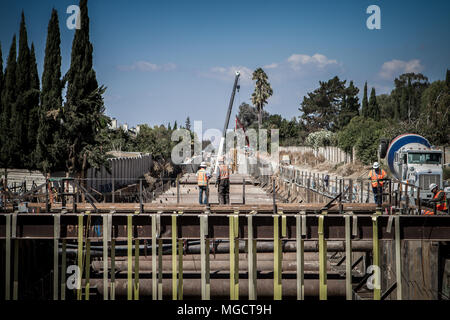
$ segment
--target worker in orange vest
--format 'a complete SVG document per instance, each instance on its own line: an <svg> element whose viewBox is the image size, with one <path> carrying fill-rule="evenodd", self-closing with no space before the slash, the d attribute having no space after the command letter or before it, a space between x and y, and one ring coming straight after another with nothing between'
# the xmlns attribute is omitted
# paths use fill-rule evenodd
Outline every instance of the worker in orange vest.
<svg viewBox="0 0 450 320"><path fill-rule="evenodd" d="M372 171L370 169L369 176L369 180L371 180L372 188L374 195L374 200L377 205L377 206L381 206L383 198L382 199L384 180L381 179L385 179L387 175L385 171L381 168L380 169L380 165L378 162L374 162Z"/></svg>
<svg viewBox="0 0 450 320"><path fill-rule="evenodd" d="M433 198L429 201L427 202L431 205L437 204L436 205L436 209L440 211L446 211L448 210L447 205L447 201L445 192L443 190L439 189L438 185L434 183L431 183L429 187L430 190L433 194ZM434 211L425 210L424 213L426 215L433 215Z"/></svg>
<svg viewBox="0 0 450 320"><path fill-rule="evenodd" d="M205 162L200 163L200 168L197 172L197 183L199 190L199 203L202 204L207 204L208 202L208 191L207 193L208 185L208 181L211 175L207 172L206 168L207 166ZM204 193L204 198L203 196Z"/></svg>
<svg viewBox="0 0 450 320"><path fill-rule="evenodd" d="M229 167L225 164L224 163L224 158L219 156L218 160L219 164L217 173L216 182L216 186L218 186L219 200L219 204L228 204L230 203L229 196L230 179L229 181L230 174L230 170Z"/></svg>

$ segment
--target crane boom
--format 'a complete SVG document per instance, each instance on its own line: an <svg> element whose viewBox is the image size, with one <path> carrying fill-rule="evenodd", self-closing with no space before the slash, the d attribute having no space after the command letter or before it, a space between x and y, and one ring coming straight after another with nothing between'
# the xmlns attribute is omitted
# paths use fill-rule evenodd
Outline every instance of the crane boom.
<svg viewBox="0 0 450 320"><path fill-rule="evenodd" d="M238 81L240 76L240 72L236 70L236 74L234 83L231 96L230 99L227 113L223 130L221 140L219 146L219 151L218 151L215 165L214 174L216 174L218 169L218 160L221 155L222 155L224 148L226 133L229 123L230 118L236 90L238 86Z"/></svg>

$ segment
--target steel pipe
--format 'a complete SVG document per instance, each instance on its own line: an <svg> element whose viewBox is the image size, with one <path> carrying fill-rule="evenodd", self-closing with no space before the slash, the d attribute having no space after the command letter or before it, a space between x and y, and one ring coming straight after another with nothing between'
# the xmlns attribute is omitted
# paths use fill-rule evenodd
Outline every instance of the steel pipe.
<svg viewBox="0 0 450 320"><path fill-rule="evenodd" d="M230 294L230 284L229 279L210 279L211 299L228 299ZM200 289L200 279L191 279L185 278L183 281L183 297L188 298L200 299L201 294ZM257 279L257 294L258 298L273 299L273 279ZM345 297L345 280L330 279L327 286L328 292L328 296L333 297ZM289 297L293 298L297 296L296 278L291 279L282 279L282 283L283 297ZM305 279L304 286L305 297L318 297L319 291L319 281L316 279ZM150 297L152 293L152 279L139 279L140 296L145 297ZM127 283L126 279L116 279L116 296L126 297L127 289ZM239 279L239 299L248 299L248 279ZM163 279L162 291L164 299L170 299L172 292L171 279ZM91 279L91 288L96 288L98 294L102 296L103 290L103 283L102 279Z"/></svg>

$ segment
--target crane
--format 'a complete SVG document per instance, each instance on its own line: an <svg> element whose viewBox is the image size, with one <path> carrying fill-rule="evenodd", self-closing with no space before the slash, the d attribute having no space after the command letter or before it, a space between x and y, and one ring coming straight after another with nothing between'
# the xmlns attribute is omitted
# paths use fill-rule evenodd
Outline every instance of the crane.
<svg viewBox="0 0 450 320"><path fill-rule="evenodd" d="M233 104L235 96L236 90L239 90L240 87L239 87L238 83L240 75L240 71L236 71L235 75L235 79L232 91L231 97L229 103L228 110L226 115L224 127L222 132L222 136L220 142L216 160L215 165L214 174L217 174L218 166L218 160L220 156L224 153L224 147L225 143L226 133L228 127L232 109Z"/></svg>

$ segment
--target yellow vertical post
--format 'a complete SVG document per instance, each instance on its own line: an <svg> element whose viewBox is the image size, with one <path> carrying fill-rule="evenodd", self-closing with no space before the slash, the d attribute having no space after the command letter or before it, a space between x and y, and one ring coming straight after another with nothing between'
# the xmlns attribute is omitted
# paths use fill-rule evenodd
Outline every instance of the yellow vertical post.
<svg viewBox="0 0 450 320"><path fill-rule="evenodd" d="M352 300L353 295L352 284L352 250L351 233L351 229L350 220L351 216L350 214L346 214L344 218L345 220L345 243L346 257L345 255L346 263L346 299L348 300Z"/></svg>
<svg viewBox="0 0 450 320"><path fill-rule="evenodd" d="M140 242L139 244L139 239L135 239L135 258L134 277L134 300L139 300L139 248Z"/></svg>
<svg viewBox="0 0 450 320"><path fill-rule="evenodd" d="M377 219L380 214L381 216L381 211L377 211L372 217L373 229L373 257L374 273L375 279L373 299L376 300L380 300L381 298L381 292L380 265L379 256L380 252L379 248L378 229L378 221Z"/></svg>
<svg viewBox="0 0 450 320"><path fill-rule="evenodd" d="M177 218L176 214L173 214L172 217L172 296L173 300L177 300L178 295L177 292L178 287L177 284Z"/></svg>
<svg viewBox="0 0 450 320"><path fill-rule="evenodd" d="M133 235L132 224L132 215L128 215L127 218L127 267L128 265L127 274L127 298L128 300L132 300L133 293L132 270L133 272L132 265L133 262L132 257L132 239Z"/></svg>
<svg viewBox="0 0 450 320"><path fill-rule="evenodd" d="M162 294L163 285L162 268L162 261L163 241L160 239L158 239L158 300L162 300L163 295Z"/></svg>
<svg viewBox="0 0 450 320"><path fill-rule="evenodd" d="M229 215L229 227L230 249L230 300L238 300L239 298L239 243L237 239L239 234L238 229L238 223L239 219L238 212L235 212L235 215Z"/></svg>
<svg viewBox="0 0 450 320"><path fill-rule="evenodd" d="M111 279L110 294L111 300L115 300L115 239L112 238L111 241Z"/></svg>
<svg viewBox="0 0 450 320"><path fill-rule="evenodd" d="M178 295L177 299L182 301L183 297L183 240L181 239L179 240L178 241L178 281L177 291Z"/></svg>
<svg viewBox="0 0 450 320"><path fill-rule="evenodd" d="M324 219L328 211L323 211L319 218L318 234L319 238L319 296L320 300L327 300L327 244L325 239L324 230Z"/></svg>
<svg viewBox="0 0 450 320"><path fill-rule="evenodd" d="M85 294L85 300L89 300L90 292L90 240L88 239L86 239L86 261L85 265L86 271L85 269L86 275Z"/></svg>
<svg viewBox="0 0 450 320"><path fill-rule="evenodd" d="M81 215L78 215L78 248L77 252L78 258L78 271L79 269L77 283L78 284L77 295L77 300L82 300L82 289L81 282L83 270L83 214L79 214Z"/></svg>
<svg viewBox="0 0 450 320"><path fill-rule="evenodd" d="M103 215L102 220L103 224L102 231L103 249L102 247L103 253L103 298L104 300L108 300L108 224L109 216L107 215Z"/></svg>

